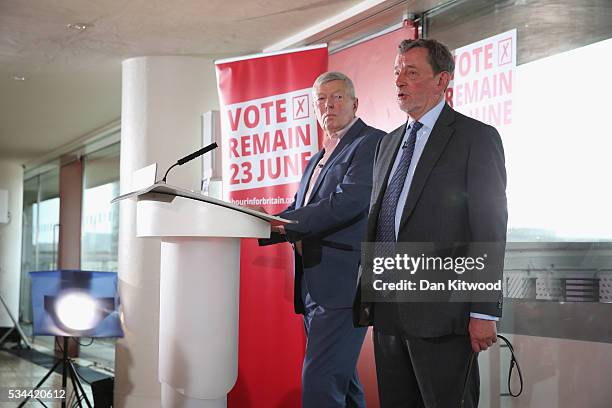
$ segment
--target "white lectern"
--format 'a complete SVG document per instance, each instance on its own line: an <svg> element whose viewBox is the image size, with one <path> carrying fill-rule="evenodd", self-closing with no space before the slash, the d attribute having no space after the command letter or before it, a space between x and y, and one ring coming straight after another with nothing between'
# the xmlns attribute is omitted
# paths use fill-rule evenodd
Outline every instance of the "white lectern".
<svg viewBox="0 0 612 408"><path fill-rule="evenodd" d="M137 237L161 238L159 363L159 379L162 385L162 407L209 408L226 407L227 395L237 380L238 364L238 338L240 238L269 238L271 226L283 224L288 221L193 192L170 186L164 183L156 183L144 189L117 197L113 202L128 198L137 198Z"/></svg>

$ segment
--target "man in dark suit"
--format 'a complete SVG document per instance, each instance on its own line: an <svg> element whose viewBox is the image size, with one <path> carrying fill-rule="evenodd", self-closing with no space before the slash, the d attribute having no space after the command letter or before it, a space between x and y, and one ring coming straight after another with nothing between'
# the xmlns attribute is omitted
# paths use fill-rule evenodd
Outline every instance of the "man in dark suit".
<svg viewBox="0 0 612 408"><path fill-rule="evenodd" d="M366 331L366 328L354 328L352 322L352 305L356 290L361 243L366 227L372 179L372 167L375 147L384 132L368 126L355 115L358 105L352 81L346 75L336 72L327 72L318 77L313 86L314 107L318 121L325 134L324 148L312 157L306 167L293 203L278 216L299 222L276 228L271 239L259 241L262 245L287 241L295 244L295 271L294 304L296 313L303 314L308 339L302 375L302 402L304 408L365 407L365 397L357 376L356 364Z"/></svg>
<svg viewBox="0 0 612 408"><path fill-rule="evenodd" d="M444 96L454 69L453 56L445 46L432 39L404 40L400 45L394 69L398 105L408 116L407 122L381 139L377 148L373 175L374 179L366 238L367 242L428 243L467 243L470 248L485 242L505 246L507 215L505 190L506 178L503 149L499 133L492 127L458 113L445 103ZM440 408L473 407L478 406L479 388L477 353L486 349L496 341L496 321L501 315L501 293L495 293L495 302L364 302L358 293L355 304L355 323L360 326L373 324L376 365L381 408L410 407ZM501 266L491 273L501 274ZM372 271L364 267L364 274Z"/></svg>

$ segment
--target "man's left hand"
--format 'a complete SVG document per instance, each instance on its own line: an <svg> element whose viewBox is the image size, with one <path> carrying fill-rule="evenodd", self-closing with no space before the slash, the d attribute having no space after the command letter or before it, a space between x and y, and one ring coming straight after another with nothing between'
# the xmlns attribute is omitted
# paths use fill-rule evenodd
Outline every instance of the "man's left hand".
<svg viewBox="0 0 612 408"><path fill-rule="evenodd" d="M475 318L470 318L469 327L469 332L472 348L474 352L486 351L491 345L497 341L496 321L491 320L487 320Z"/></svg>
<svg viewBox="0 0 612 408"><path fill-rule="evenodd" d="M271 228L272 232L281 233L279 234L285 235L285 230L283 225L273 225Z"/></svg>

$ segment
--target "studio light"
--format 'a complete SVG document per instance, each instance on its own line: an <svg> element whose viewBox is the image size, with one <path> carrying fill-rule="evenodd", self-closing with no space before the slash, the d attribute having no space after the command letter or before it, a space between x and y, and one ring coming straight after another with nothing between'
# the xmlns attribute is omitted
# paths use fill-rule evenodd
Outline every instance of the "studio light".
<svg viewBox="0 0 612 408"><path fill-rule="evenodd" d="M34 318L33 330L35 334L74 337L123 337L119 312L119 300L117 296L117 275L113 272L99 272L62 270L54 271L32 272L32 294Z"/></svg>
<svg viewBox="0 0 612 408"><path fill-rule="evenodd" d="M100 319L100 316L98 303L93 297L86 293L81 291L66 291L57 297L54 309L59 321L65 326L70 329L80 331L88 330L96 326Z"/></svg>
<svg viewBox="0 0 612 408"><path fill-rule="evenodd" d="M77 270L50 271L30 272L32 288L33 335L63 336L62 356L34 388L39 389L56 369L62 367L62 388L66 388L68 379L72 382L78 406L92 407L80 382L80 378L74 363L68 356L68 337L123 337L119 308L119 300L117 292L117 274L113 272L83 271ZM19 407L25 406L30 398L29 396L20 403ZM61 403L62 407L67 407L65 398Z"/></svg>

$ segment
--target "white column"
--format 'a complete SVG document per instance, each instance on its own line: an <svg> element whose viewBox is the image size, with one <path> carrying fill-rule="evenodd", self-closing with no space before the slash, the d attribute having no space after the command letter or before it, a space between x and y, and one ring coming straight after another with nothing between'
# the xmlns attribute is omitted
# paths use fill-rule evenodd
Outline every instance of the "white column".
<svg viewBox="0 0 612 408"><path fill-rule="evenodd" d="M201 113L218 108L215 73L213 60L194 57L139 57L123 61L122 124L121 147L121 194L131 191L132 172L157 161L162 176L166 169L178 159L201 147ZM161 406L160 384L158 378L160 245L158 240L136 238L136 203L126 199L120 205L119 258L120 291L125 320L125 337L116 343L115 407L148 408ZM172 170L167 183L199 191L201 176L201 166L198 160Z"/></svg>
<svg viewBox="0 0 612 408"><path fill-rule="evenodd" d="M0 189L7 190L9 197L9 204L10 220L8 224L0 224L0 294L6 303L12 315L18 320L19 302L21 261L23 182L23 170L19 162L8 160L0 160ZM0 327L13 327L13 323L0 303Z"/></svg>

